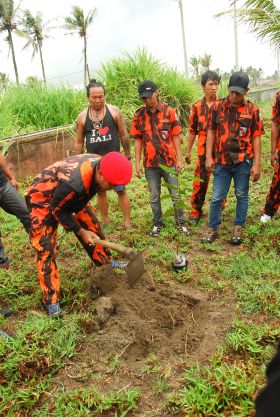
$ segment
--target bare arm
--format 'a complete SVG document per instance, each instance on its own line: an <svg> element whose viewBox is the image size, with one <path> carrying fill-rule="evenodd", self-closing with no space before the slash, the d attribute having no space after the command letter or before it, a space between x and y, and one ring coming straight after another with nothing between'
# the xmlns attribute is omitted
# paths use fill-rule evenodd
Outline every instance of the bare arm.
<svg viewBox="0 0 280 417"><path fill-rule="evenodd" d="M134 150L135 148L135 159L136 173L139 178L141 177L141 170L142 172L141 165L141 161L142 147L143 147L141 139L135 139Z"/></svg>
<svg viewBox="0 0 280 417"><path fill-rule="evenodd" d="M183 165L181 149L181 141L179 136L175 135L176 136L172 136L172 139L176 154L177 158L176 168L178 172L182 172L183 170Z"/></svg>
<svg viewBox="0 0 280 417"><path fill-rule="evenodd" d="M84 111L78 116L76 124L76 138L75 142L74 147L75 154L80 154L84 153L84 143L85 131L84 127L85 123L85 116Z"/></svg>
<svg viewBox="0 0 280 417"><path fill-rule="evenodd" d="M126 157L130 159L131 157L130 153L130 149L129 136L126 127L125 121L120 111L117 107L114 107L113 113L114 115L115 121L117 125L118 131L122 145L124 152Z"/></svg>
<svg viewBox="0 0 280 417"><path fill-rule="evenodd" d="M271 162L272 166L276 165L278 162L278 157L277 146L279 138L280 132L280 125L278 122L272 121L271 132Z"/></svg>
<svg viewBox="0 0 280 417"><path fill-rule="evenodd" d="M10 181L11 185L17 190L19 189L19 184L16 180L15 176L12 173L8 165L6 159L2 156L4 155L0 154L0 167L4 173Z"/></svg>
<svg viewBox="0 0 280 417"><path fill-rule="evenodd" d="M261 161L261 137L259 136L257 136L252 139L253 150L254 154L254 162L253 166L251 170L251 175L253 182L258 181L259 177L260 179Z"/></svg>
<svg viewBox="0 0 280 417"><path fill-rule="evenodd" d="M189 164L191 163L191 152L196 136L195 134L190 132L188 138L187 147L186 152L185 159L188 165Z"/></svg>
<svg viewBox="0 0 280 417"><path fill-rule="evenodd" d="M205 165L208 172L212 172L214 168L214 163L213 154L214 146L216 139L216 134L214 130L210 130L210 128L207 132L206 149L206 161Z"/></svg>

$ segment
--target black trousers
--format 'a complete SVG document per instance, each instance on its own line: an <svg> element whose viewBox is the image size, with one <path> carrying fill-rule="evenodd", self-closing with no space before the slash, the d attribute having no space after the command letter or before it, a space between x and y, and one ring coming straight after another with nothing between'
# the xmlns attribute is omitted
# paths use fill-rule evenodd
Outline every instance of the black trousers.
<svg viewBox="0 0 280 417"><path fill-rule="evenodd" d="M9 181L2 187L0 187L0 207L6 212L15 216L20 220L24 227L27 233L29 233L31 226L31 222L28 210L22 198L12 185L11 185ZM0 233L0 264L3 264L8 261L1 238L1 231Z"/></svg>

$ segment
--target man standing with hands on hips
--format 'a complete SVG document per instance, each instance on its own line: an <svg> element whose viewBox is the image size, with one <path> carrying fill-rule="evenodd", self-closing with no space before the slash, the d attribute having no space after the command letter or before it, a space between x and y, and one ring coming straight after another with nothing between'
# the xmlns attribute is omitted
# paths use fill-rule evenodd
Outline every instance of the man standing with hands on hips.
<svg viewBox="0 0 280 417"><path fill-rule="evenodd" d="M261 152L261 136L264 132L258 108L255 104L244 98L248 90L249 78L247 73L240 71L232 74L229 81L228 89L229 93L226 98L218 101L213 107L211 125L207 135L206 152L206 169L214 174L213 191L210 207L209 227L202 239L202 243L211 243L217 238L222 206L222 202L226 197L233 178L236 200L236 212L231 243L237 245L243 242L243 227L247 218L249 183L250 175L254 182L259 180L260 176Z"/></svg>

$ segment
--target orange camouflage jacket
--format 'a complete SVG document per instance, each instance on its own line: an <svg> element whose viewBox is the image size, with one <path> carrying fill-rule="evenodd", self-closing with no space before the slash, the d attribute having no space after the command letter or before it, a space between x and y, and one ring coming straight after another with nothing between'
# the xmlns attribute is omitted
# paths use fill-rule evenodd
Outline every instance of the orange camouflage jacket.
<svg viewBox="0 0 280 417"><path fill-rule="evenodd" d="M272 118L271 120L280 124L280 92L277 92L275 96L272 109ZM280 150L280 135L279 133L278 143L277 148L279 152Z"/></svg>
<svg viewBox="0 0 280 417"><path fill-rule="evenodd" d="M138 140L139 138L142 142L144 155L143 162L145 168L157 167L161 164L168 166L176 166L176 157L172 137L178 135L183 131L174 109L168 106L164 102L159 102L158 107L154 113L146 110L146 107L142 107L136 111L131 128L130 133L131 137Z"/></svg>
<svg viewBox="0 0 280 417"><path fill-rule="evenodd" d="M228 98L218 100L214 105L211 114L211 125L210 129L214 131L216 135L214 152L215 154L215 162L225 165L237 164L243 161L245 157L252 158L254 157L252 140L254 137L262 135L264 131L258 107L253 103L246 99L244 101L239 107L233 107Z"/></svg>
<svg viewBox="0 0 280 417"><path fill-rule="evenodd" d="M73 219L73 214L78 212L83 209L90 200L97 192L97 185L94 180L95 176L95 169L98 162L102 157L94 154L84 154L70 157L57 162L46 168L35 178L30 186L25 191L25 196L27 205L31 211L31 220L33 229L40 227L43 225L61 223L65 229L74 231L76 233L80 230L81 226Z"/></svg>
<svg viewBox="0 0 280 417"><path fill-rule="evenodd" d="M195 135L198 135L198 141L197 145L198 149L198 155L203 157L206 153L206 145L207 131L209 128L211 121L211 112L213 105L209 108L206 102L205 96L202 99L195 102L192 106L189 119L189 132Z"/></svg>

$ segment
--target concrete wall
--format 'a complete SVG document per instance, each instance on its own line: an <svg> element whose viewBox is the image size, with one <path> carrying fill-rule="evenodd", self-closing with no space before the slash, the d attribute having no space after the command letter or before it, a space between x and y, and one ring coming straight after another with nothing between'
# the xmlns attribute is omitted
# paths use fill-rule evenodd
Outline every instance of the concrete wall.
<svg viewBox="0 0 280 417"><path fill-rule="evenodd" d="M275 87L277 88L271 88L263 90L252 92L249 91L247 95L250 101L251 100L254 102L262 102L270 100L274 100L273 99L275 95L280 89L280 87Z"/></svg>
<svg viewBox="0 0 280 417"><path fill-rule="evenodd" d="M10 167L18 180L22 181L29 176L34 176L44 168L59 160L63 159L74 153L74 143L75 139L74 130L74 125L64 127L51 129L13 137L5 139L0 142L0 146L8 162Z"/></svg>

